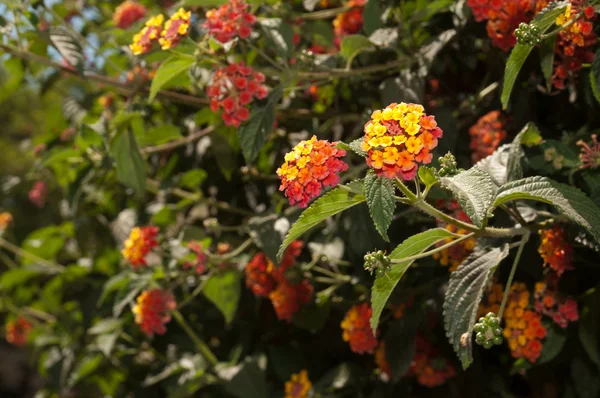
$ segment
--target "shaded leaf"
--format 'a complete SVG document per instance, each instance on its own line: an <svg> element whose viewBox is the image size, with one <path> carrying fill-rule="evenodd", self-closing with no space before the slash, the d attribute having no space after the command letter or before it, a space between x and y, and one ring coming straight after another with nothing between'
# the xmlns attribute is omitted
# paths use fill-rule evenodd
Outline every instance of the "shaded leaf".
<svg viewBox="0 0 600 398"><path fill-rule="evenodd" d="M133 132L129 130L119 133L112 143L111 152L116 164L116 174L117 178L120 182L133 189L138 197L143 197L145 193L146 183L146 165L137 145Z"/></svg>
<svg viewBox="0 0 600 398"><path fill-rule="evenodd" d="M283 59L287 59L293 50L293 37L294 33L290 25L282 20L281 18L266 18L259 21L261 27L267 39L273 46L277 54Z"/></svg>
<svg viewBox="0 0 600 398"><path fill-rule="evenodd" d="M390 367L391 377L391 381L394 383L398 382L408 371L414 358L416 350L416 341L417 329L419 325L419 321L418 317L405 315L402 318L395 320L388 330L384 338L385 344L385 355Z"/></svg>
<svg viewBox="0 0 600 398"><path fill-rule="evenodd" d="M389 238L387 235L387 231L392 221L396 205L394 198L395 189L393 180L383 177L377 176L371 169L367 174L364 180L365 195L370 214L376 228L383 238L389 242Z"/></svg>
<svg viewBox="0 0 600 398"><path fill-rule="evenodd" d="M592 92L596 100L600 103L600 49L595 53L589 75L591 88L592 88Z"/></svg>
<svg viewBox="0 0 600 398"><path fill-rule="evenodd" d="M596 365L600 367L600 286L597 286L594 290L586 295L583 301L578 331L579 339L589 357Z"/></svg>
<svg viewBox="0 0 600 398"><path fill-rule="evenodd" d="M522 148L522 141L530 142L536 140L532 137L538 137L541 141L541 135L536 125L530 122L519 132L513 140L510 146L507 164L507 182L523 178L523 169L522 164L525 154Z"/></svg>
<svg viewBox="0 0 600 398"><path fill-rule="evenodd" d="M547 328L547 334L544 339L543 346L540 356L536 362L536 364L540 364L548 362L555 358L562 350L567 339L567 334L565 330L554 324Z"/></svg>
<svg viewBox="0 0 600 398"><path fill-rule="evenodd" d="M346 63L350 65L353 59L361 52L371 49L373 45L367 37L360 35L355 34L344 37L341 44L340 54L349 61Z"/></svg>
<svg viewBox="0 0 600 398"><path fill-rule="evenodd" d="M149 99L150 103L154 99L158 92L168 83L189 70L190 67L194 64L195 60L193 57L186 57L174 56L169 58L160 65L152 81L150 90Z"/></svg>
<svg viewBox="0 0 600 398"><path fill-rule="evenodd" d="M254 108L249 120L239 128L237 132L244 157L247 163L251 163L255 161L259 154L269 133L272 131L275 119L275 106L282 97L283 91L280 87L270 92L266 105Z"/></svg>
<svg viewBox="0 0 600 398"><path fill-rule="evenodd" d="M553 71L554 65L555 50L556 40L559 35L555 35L548 38L541 43L539 47L540 49L540 62L541 68L544 78L546 82L546 87L549 93L552 88L552 83L551 79Z"/></svg>
<svg viewBox="0 0 600 398"><path fill-rule="evenodd" d="M221 378L226 381L225 386L226 391L236 397L241 398L253 397L260 398L268 398L268 390L265 378L264 369L260 368L259 360L255 358L251 358L236 366L219 370L218 373Z"/></svg>
<svg viewBox="0 0 600 398"><path fill-rule="evenodd" d="M229 271L222 274L213 274L207 282L203 289L203 293L219 310L224 316L226 324L230 324L233 320L237 309L241 293L241 275L236 271Z"/></svg>
<svg viewBox="0 0 600 398"><path fill-rule="evenodd" d="M51 41L63 58L68 64L77 70L80 74L83 73L83 69L85 60L81 43L80 43L78 38L69 30L62 26L51 26L49 32Z"/></svg>
<svg viewBox="0 0 600 398"><path fill-rule="evenodd" d="M93 374L102 363L104 359L104 356L98 354L93 356L85 357L78 365L74 371L70 376L69 381L69 385L73 386L83 379Z"/></svg>
<svg viewBox="0 0 600 398"><path fill-rule="evenodd" d="M364 7L363 14L363 28L366 34L370 35L378 29L383 26L382 15L382 11L380 5L380 0L368 0Z"/></svg>

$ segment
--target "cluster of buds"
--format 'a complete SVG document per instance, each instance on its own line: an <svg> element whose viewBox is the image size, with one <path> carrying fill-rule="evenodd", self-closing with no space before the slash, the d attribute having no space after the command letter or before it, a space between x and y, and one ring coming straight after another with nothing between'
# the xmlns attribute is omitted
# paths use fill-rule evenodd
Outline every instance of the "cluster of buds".
<svg viewBox="0 0 600 398"><path fill-rule="evenodd" d="M184 262L184 268L187 269L194 268L197 274L200 275L206 271L208 262L208 256L204 249L202 242L191 241L186 245L190 251L191 258Z"/></svg>
<svg viewBox="0 0 600 398"><path fill-rule="evenodd" d="M372 274L375 272L376 277L382 277L387 272L391 269L391 262L390 258L386 255L384 251L379 250L379 251L373 253L369 253L364 256L364 269Z"/></svg>
<svg viewBox="0 0 600 398"><path fill-rule="evenodd" d="M528 24L523 22L519 24L519 26L514 32L514 36L516 37L519 44L532 45L536 45L541 43L541 31L539 27L533 24Z"/></svg>
<svg viewBox="0 0 600 398"><path fill-rule="evenodd" d="M503 332L502 328L499 326L500 322L498 318L494 313L490 312L485 317L481 317L474 327L476 334L475 340L477 344L482 346L487 349L491 348L494 345L498 345L502 344L503 340L502 336Z"/></svg>
<svg viewBox="0 0 600 398"><path fill-rule="evenodd" d="M463 169L459 169L455 157L449 152L443 156L438 158L438 160L440 167L437 174L441 177L452 176L458 174Z"/></svg>
<svg viewBox="0 0 600 398"><path fill-rule="evenodd" d="M206 22L204 26L208 30L210 35L216 40L222 43L226 43L232 40L237 36L243 39L249 37L252 32L252 28L256 21L256 17L248 12L249 4L242 0L230 0L217 9L209 10L206 14Z"/></svg>

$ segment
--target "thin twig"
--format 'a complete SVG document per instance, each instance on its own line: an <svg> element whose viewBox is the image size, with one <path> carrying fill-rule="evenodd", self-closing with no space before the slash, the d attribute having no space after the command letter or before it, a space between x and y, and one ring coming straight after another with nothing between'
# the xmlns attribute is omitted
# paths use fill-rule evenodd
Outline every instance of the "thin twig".
<svg viewBox="0 0 600 398"><path fill-rule="evenodd" d="M205 128L187 136L180 139L169 142L164 144L142 148L141 152L145 154L149 154L168 151L175 149L179 147L184 146L197 140L204 136L205 136L214 131L217 128L214 126L209 126Z"/></svg>

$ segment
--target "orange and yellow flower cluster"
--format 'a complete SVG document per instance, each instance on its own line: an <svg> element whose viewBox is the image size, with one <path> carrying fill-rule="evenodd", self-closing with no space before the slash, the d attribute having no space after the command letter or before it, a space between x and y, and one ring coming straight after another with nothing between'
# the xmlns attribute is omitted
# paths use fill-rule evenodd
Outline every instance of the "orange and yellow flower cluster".
<svg viewBox="0 0 600 398"><path fill-rule="evenodd" d="M292 374L290 380L285 383L285 398L308 398L313 384L309 381L307 370L303 369L298 374Z"/></svg>
<svg viewBox="0 0 600 398"><path fill-rule="evenodd" d="M182 38L188 34L190 26L191 12L185 10L181 8L164 23L163 29L164 16L160 14L149 19L146 23L144 28L137 34L133 38L133 43L129 46L134 55L140 55L149 52L152 48L154 42L158 41L162 49L165 50L173 48L180 42Z"/></svg>
<svg viewBox="0 0 600 398"><path fill-rule="evenodd" d="M128 0L121 4L117 7L113 16L113 21L115 25L119 28L123 29L127 29L136 22L141 19L146 15L146 8L142 5L134 1Z"/></svg>
<svg viewBox="0 0 600 398"><path fill-rule="evenodd" d="M12 222L13 218L10 212L3 212L1 213L0 214L0 232L1 232L7 228Z"/></svg>
<svg viewBox="0 0 600 398"><path fill-rule="evenodd" d="M133 228L128 239L124 243L124 247L122 250L122 254L133 267L135 270L139 266L143 266L147 265L145 259L146 255L155 247L157 246L156 237L158 233L158 227L147 226L145 227L137 227Z"/></svg>
<svg viewBox="0 0 600 398"><path fill-rule="evenodd" d="M249 37L252 32L252 28L256 21L256 17L248 12L249 4L242 0L230 0L217 9L209 10L206 14L207 19L204 26L208 29L209 33L216 40L222 43L229 42L237 36L243 39Z"/></svg>
<svg viewBox="0 0 600 398"><path fill-rule="evenodd" d="M497 282L493 282L490 287L487 294L484 299L480 304L478 311L478 317L482 317L491 312L495 314L498 314L503 296L504 292L504 288L503 284Z"/></svg>
<svg viewBox="0 0 600 398"><path fill-rule="evenodd" d="M373 333L369 323L372 313L372 308L366 303L352 306L347 312L345 317L341 323L341 327L343 331L342 337L344 341L348 342L352 351L359 354L369 353L373 354L378 344L377 338Z"/></svg>
<svg viewBox="0 0 600 398"><path fill-rule="evenodd" d="M293 266L302 249L303 245L302 241L293 241L286 250L279 266L277 268L270 259L262 252L256 254L245 267L246 285L256 296L267 297L271 300L277 316L279 320L284 320L290 323L293 316L300 308L300 306L309 302L312 296L313 288L307 279L304 279L298 283L293 283L286 278L286 271Z"/></svg>
<svg viewBox="0 0 600 398"><path fill-rule="evenodd" d="M549 287L549 285L555 285L556 281L553 283L552 279L558 279L556 276L549 281L539 282L535 284L535 292L534 296L535 300L535 308L537 312L550 317L553 321L555 323L562 328L566 328L569 322L577 321L579 318L578 307L576 301L570 298L565 298L553 287Z"/></svg>
<svg viewBox="0 0 600 398"><path fill-rule="evenodd" d="M388 178L400 177L406 180L413 179L416 175L419 163L424 164L430 163L432 159L432 151L438 144L438 139L442 137L442 130L438 127L434 117L425 115L423 105L402 103L398 104L394 103L381 110L374 111L369 122L364 127L365 134L361 149L368 153L367 163L379 176L383 175Z"/></svg>
<svg viewBox="0 0 600 398"><path fill-rule="evenodd" d="M137 303L132 310L135 316L135 322L140 325L141 330L150 338L154 334L163 335L166 331L165 324L171 321L171 317L170 312L176 308L176 303L172 294L167 291L156 288L155 289L144 291L137 299Z"/></svg>
<svg viewBox="0 0 600 398"><path fill-rule="evenodd" d="M27 341L29 333L32 329L32 325L28 320L23 317L18 317L16 320L10 321L6 324L5 333L5 337L7 342L13 345L20 347L25 345Z"/></svg>
<svg viewBox="0 0 600 398"><path fill-rule="evenodd" d="M410 367L409 374L416 376L418 383L427 387L434 387L439 386L445 383L447 379L455 376L456 372L454 367L450 361L440 355L438 348L426 340L421 335L417 335L416 340L416 353Z"/></svg>
<svg viewBox="0 0 600 398"><path fill-rule="evenodd" d="M543 229L538 231L541 241L538 251L544 262L544 266L548 265L560 276L564 271L572 269L572 246L567 240L566 231L559 225L555 224L550 229Z"/></svg>
<svg viewBox="0 0 600 398"><path fill-rule="evenodd" d="M335 37L334 42L339 48L342 39L346 36L358 33L362 29L363 23L363 15L364 5L366 4L366 0L349 0L345 6L353 8L345 12L338 14L333 23Z"/></svg>
<svg viewBox="0 0 600 398"><path fill-rule="evenodd" d="M433 258L439 261L442 266L449 266L449 271L451 272L455 271L458 267L471 253L477 241L473 238L468 238L439 252L433 254ZM470 232L466 230L450 224L443 227L450 232L459 235L465 235ZM456 237L450 237L439 243L435 246L442 246L455 240L456 240Z"/></svg>
<svg viewBox="0 0 600 398"><path fill-rule="evenodd" d="M471 139L470 146L472 153L471 157L473 163L477 163L480 160L492 154L498 147L502 140L506 138L507 134L505 127L505 121L500 111L491 111L479 119L469 130L469 134Z"/></svg>
<svg viewBox="0 0 600 398"><path fill-rule="evenodd" d="M505 323L503 334L507 340L511 353L514 358L524 358L533 363L539 358L543 346L541 341L546 335L546 330L542 324L540 315L535 311L528 309L529 304L530 294L525 284L518 282L511 286L504 315Z"/></svg>
<svg viewBox="0 0 600 398"><path fill-rule="evenodd" d="M285 196L289 198L290 205L297 205L302 208L306 208L310 200L320 195L324 187L337 185L339 181L338 173L344 171L349 167L340 158L347 154L344 150L336 148L336 143L331 143L325 140L317 140L315 135L309 140L302 141L285 156L285 163L276 171L281 180L280 191L285 191Z"/></svg>

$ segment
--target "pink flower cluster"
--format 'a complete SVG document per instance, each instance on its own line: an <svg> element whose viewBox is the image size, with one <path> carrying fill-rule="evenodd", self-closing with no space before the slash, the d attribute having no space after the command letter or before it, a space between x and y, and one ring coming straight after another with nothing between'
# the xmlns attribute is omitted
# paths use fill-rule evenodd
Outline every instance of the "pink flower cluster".
<svg viewBox="0 0 600 398"><path fill-rule="evenodd" d="M48 190L47 184L42 181L36 181L33 186L28 195L30 200L36 207L41 208L45 206L47 198Z"/></svg>
<svg viewBox="0 0 600 398"><path fill-rule="evenodd" d="M210 34L216 40L222 43L229 42L237 36L241 38L246 38L252 33L252 27L256 21L256 17L248 12L249 4L242 0L230 0L217 9L209 10L206 14L207 20L204 27L208 29Z"/></svg>

